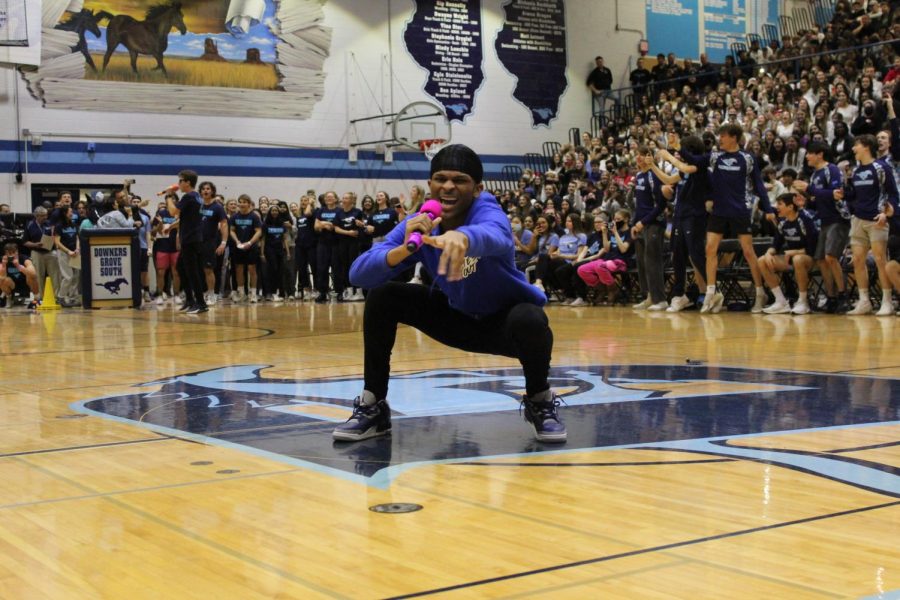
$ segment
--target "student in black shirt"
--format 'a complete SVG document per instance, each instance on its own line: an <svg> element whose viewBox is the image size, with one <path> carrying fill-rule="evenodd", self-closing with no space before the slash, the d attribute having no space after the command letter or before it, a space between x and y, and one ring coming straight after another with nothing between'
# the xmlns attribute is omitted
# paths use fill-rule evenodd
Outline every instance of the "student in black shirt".
<svg viewBox="0 0 900 600"><path fill-rule="evenodd" d="M367 230L374 242L380 242L396 226L399 221L397 211L391 206L389 195L385 192L381 191L376 193L376 209L373 214L368 217Z"/></svg>
<svg viewBox="0 0 900 600"><path fill-rule="evenodd" d="M281 213L281 208L276 204L272 204L262 226L262 237L260 243L262 261L266 264L266 276L263 287L265 297L279 303L286 295L283 289L286 249L286 235L291 222L285 223L285 218Z"/></svg>
<svg viewBox="0 0 900 600"><path fill-rule="evenodd" d="M337 247L337 235L335 231L339 210L337 193L332 191L324 193L324 205L315 212L315 230L319 235L317 247L317 286L318 292L317 303L324 303L328 300L329 282L329 269L334 282L335 290L339 299L343 296L342 280L339 269L340 265Z"/></svg>
<svg viewBox="0 0 900 600"><path fill-rule="evenodd" d="M198 178L197 172L184 170L179 173L178 186L183 195L177 203L171 197L167 197L167 210L173 216L179 219L179 230L180 247L179 262L182 266L182 283L185 296L185 302L180 310L193 314L207 312L208 308L203 297L202 245L202 216L200 212L203 202L195 188Z"/></svg>
<svg viewBox="0 0 900 600"><path fill-rule="evenodd" d="M338 255L338 266L336 273L340 279L340 283L336 282L335 288L346 290L350 297L339 294L338 301L349 300L364 300L360 289L354 292L349 285L349 274L350 266L359 254L359 238L361 229L365 226L364 215L360 209L356 207L356 193L348 192L342 196L340 208L334 230L338 237L337 249Z"/></svg>
<svg viewBox="0 0 900 600"><path fill-rule="evenodd" d="M259 250L258 243L262 235L262 223L258 213L253 210L252 201L248 195L243 194L238 197L239 212L231 217L230 228L230 235L236 246L233 262L237 277L238 291L238 302L242 297L245 280L249 276L249 300L252 304L258 301L257 292L257 280L256 265L259 261Z"/></svg>
<svg viewBox="0 0 900 600"><path fill-rule="evenodd" d="M361 205L363 225L360 230L359 243L359 253L361 254L371 248L373 244L372 236L369 230L369 222L371 218L375 213L375 200L370 196L366 194L361 201Z"/></svg>
<svg viewBox="0 0 900 600"><path fill-rule="evenodd" d="M317 237L314 227L315 222L314 209L314 197L308 196L303 196L300 202L299 213L296 223L295 265L298 278L299 292L299 297L303 299L307 290L313 289L310 283L310 271L315 282L317 267L316 263Z"/></svg>

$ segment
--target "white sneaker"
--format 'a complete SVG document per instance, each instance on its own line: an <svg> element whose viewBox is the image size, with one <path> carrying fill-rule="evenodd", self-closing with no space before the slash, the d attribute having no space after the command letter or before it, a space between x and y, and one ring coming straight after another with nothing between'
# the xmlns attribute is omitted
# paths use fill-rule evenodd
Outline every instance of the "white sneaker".
<svg viewBox="0 0 900 600"><path fill-rule="evenodd" d="M233 290L231 293L230 298L232 302L239 302L240 300L240 295L241 295L237 290Z"/></svg>
<svg viewBox="0 0 900 600"><path fill-rule="evenodd" d="M807 302L798 300L794 305L791 311L793 314L797 315L810 314L811 310Z"/></svg>
<svg viewBox="0 0 900 600"><path fill-rule="evenodd" d="M754 304L751 310L751 314L758 314L764 312L764 308L766 299L767 299L765 295L761 295L757 294L755 300ZM788 313L790 309L790 307L788 303ZM773 314L772 312L768 314ZM777 302L774 304L778 304Z"/></svg>
<svg viewBox="0 0 900 600"><path fill-rule="evenodd" d="M791 312L790 304L786 301L777 301L765 308L760 311L766 314L787 314Z"/></svg>
<svg viewBox="0 0 900 600"><path fill-rule="evenodd" d="M633 310L645 310L652 305L652 301L648 296L646 299L639 303L632 306Z"/></svg>
<svg viewBox="0 0 900 600"><path fill-rule="evenodd" d="M210 293L207 300L206 301L208 306L215 306L218 300L217 294L213 293Z"/></svg>
<svg viewBox="0 0 900 600"><path fill-rule="evenodd" d="M577 297L568 305L574 307L583 306L587 304L587 303L583 298Z"/></svg>
<svg viewBox="0 0 900 600"><path fill-rule="evenodd" d="M894 312L893 307L891 303L883 302L880 308L876 313L876 316L893 316Z"/></svg>
<svg viewBox="0 0 900 600"><path fill-rule="evenodd" d="M149 291L145 290L144 290L142 296L143 294L143 301L148 303L152 301L152 298Z"/></svg>
<svg viewBox="0 0 900 600"><path fill-rule="evenodd" d="M670 305L667 309L667 312L673 313L682 311L693 304L687 296L679 296L673 298Z"/></svg>
<svg viewBox="0 0 900 600"><path fill-rule="evenodd" d="M361 289L357 291L357 293L353 296L352 300L355 301L365 301L365 297L362 290Z"/></svg>
<svg viewBox="0 0 900 600"><path fill-rule="evenodd" d="M165 302L164 294L159 294L155 299L155 304L158 306L162 306Z"/></svg>
<svg viewBox="0 0 900 600"><path fill-rule="evenodd" d="M408 282L412 284L422 285L423 283L422 279L419 276L415 276Z"/></svg>
<svg viewBox="0 0 900 600"><path fill-rule="evenodd" d="M249 302L252 303L257 303L258 301L258 296L256 293L253 293L249 294Z"/></svg>
<svg viewBox="0 0 900 600"><path fill-rule="evenodd" d="M861 299L857 301L857 302L851 310L845 314L853 316L861 315L865 315L869 314L873 312L873 308L870 299Z"/></svg>
<svg viewBox="0 0 900 600"><path fill-rule="evenodd" d="M820 310L825 308L829 298L826 294L821 294L817 300L817 306Z"/></svg>
<svg viewBox="0 0 900 600"><path fill-rule="evenodd" d="M287 301L295 301L296 299L296 295L294 294L290 294L287 299L289 300Z"/></svg>
<svg viewBox="0 0 900 600"><path fill-rule="evenodd" d="M272 302L274 302L279 303L284 301L284 300L279 294L275 293L271 298Z"/></svg>
<svg viewBox="0 0 900 600"><path fill-rule="evenodd" d="M575 300L570 298L565 298L565 299L561 301L561 304L566 306L571 305L571 303Z"/></svg>
<svg viewBox="0 0 900 600"><path fill-rule="evenodd" d="M666 300L658 303L650 305L646 310L651 311L658 312L667 310L669 306Z"/></svg>
<svg viewBox="0 0 900 600"><path fill-rule="evenodd" d="M700 312L703 313L718 313L722 310L724 303L724 295L718 292L717 292L710 296L707 294Z"/></svg>

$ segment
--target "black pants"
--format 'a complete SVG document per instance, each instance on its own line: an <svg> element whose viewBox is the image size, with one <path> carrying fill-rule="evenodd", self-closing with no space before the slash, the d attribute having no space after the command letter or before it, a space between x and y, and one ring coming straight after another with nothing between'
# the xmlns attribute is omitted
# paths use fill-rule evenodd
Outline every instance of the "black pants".
<svg viewBox="0 0 900 600"><path fill-rule="evenodd" d="M265 252L265 273L266 277L263 283L263 290L264 295L271 295L279 292L286 296L283 286L285 262L284 249L280 247L270 250L267 246Z"/></svg>
<svg viewBox="0 0 900 600"><path fill-rule="evenodd" d="M673 297L685 295L686 271L689 259L695 270L699 270L705 280L705 246L706 224L707 216L698 217L687 217L674 222L672 232L671 245L673 254L674 284L672 290Z"/></svg>
<svg viewBox="0 0 900 600"><path fill-rule="evenodd" d="M336 249L338 260L337 268L334 274L335 280L335 288L342 290L349 287L349 274L350 268L353 262L359 255L359 244L357 239L352 238L339 239ZM339 277L340 283L336 282Z"/></svg>
<svg viewBox="0 0 900 600"><path fill-rule="evenodd" d="M553 341L553 335L544 311L538 306L527 303L518 304L489 317L475 319L450 307L446 296L437 289L419 285L390 282L369 291L364 310L365 388L379 399L387 397L391 353L395 342L397 327L401 323L414 327L440 343L469 352L483 353L517 358L523 366L527 394L531 396L549 389L548 378Z"/></svg>
<svg viewBox="0 0 900 600"><path fill-rule="evenodd" d="M546 288L561 291L566 298L574 298L578 296L584 296L585 288L579 285L580 280L574 265L561 258L551 258L547 255L540 255L535 270L535 276L546 283Z"/></svg>
<svg viewBox="0 0 900 600"><path fill-rule="evenodd" d="M317 283L316 287L320 294L327 294L329 290L329 268L334 282L334 289L339 295L343 293L342 279L339 273L340 262L338 248L336 244L324 244L320 243L317 247L317 254L316 258L317 268L316 279Z"/></svg>
<svg viewBox="0 0 900 600"><path fill-rule="evenodd" d="M317 270L316 259L317 261L317 246L304 247L298 244L295 249L295 266L296 272L299 282L299 288L301 292L312 287L310 283L310 271L312 274L313 282L317 284L316 276Z"/></svg>
<svg viewBox="0 0 900 600"><path fill-rule="evenodd" d="M187 304L204 306L203 294L204 286L204 275L202 263L202 242L194 242L182 243L178 262L182 285Z"/></svg>

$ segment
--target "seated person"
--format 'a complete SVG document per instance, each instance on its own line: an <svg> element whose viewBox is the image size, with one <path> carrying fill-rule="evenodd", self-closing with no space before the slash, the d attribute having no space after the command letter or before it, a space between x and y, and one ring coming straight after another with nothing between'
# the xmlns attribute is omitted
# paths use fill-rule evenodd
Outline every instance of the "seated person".
<svg viewBox="0 0 900 600"><path fill-rule="evenodd" d="M35 299L39 293L38 282L35 269L31 259L19 253L18 245L14 242L9 242L4 245L4 253L0 262L0 301L0 305L9 308L13 306L16 296L23 298L31 296L28 305L29 310L37 307Z"/></svg>
<svg viewBox="0 0 900 600"><path fill-rule="evenodd" d="M602 238L602 247L597 254L597 258L578 267L577 272L579 277L590 287L602 286L606 288L609 304L614 302L618 287L614 274L627 271L633 260L634 251L631 242L630 229L628 225L631 217L629 211L622 209L616 211L613 223L613 227L609 227L604 223L601 230Z"/></svg>
<svg viewBox="0 0 900 600"><path fill-rule="evenodd" d="M818 240L818 230L812 218L800 210L795 201L795 193L785 193L776 199L776 209L779 219L773 247L757 260L764 280L775 296L775 303L763 309L765 314L808 314L810 310L807 297L810 271L814 263L813 258ZM799 298L792 309L779 284L777 273L787 272L793 268L799 290Z"/></svg>

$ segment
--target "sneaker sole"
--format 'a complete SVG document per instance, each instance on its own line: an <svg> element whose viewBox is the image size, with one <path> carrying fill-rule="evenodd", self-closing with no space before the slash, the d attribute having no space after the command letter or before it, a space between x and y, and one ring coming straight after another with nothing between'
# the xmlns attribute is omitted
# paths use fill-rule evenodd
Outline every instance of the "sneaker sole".
<svg viewBox="0 0 900 600"><path fill-rule="evenodd" d="M355 433L344 431L334 430L332 434L333 439L339 441L360 441L376 437L387 435L391 433L391 428L379 432L374 426L361 433Z"/></svg>
<svg viewBox="0 0 900 600"><path fill-rule="evenodd" d="M552 434L544 434L538 433L536 429L534 429L535 433L535 437L537 441L541 442L552 443L562 443L567 441L567 432Z"/></svg>

